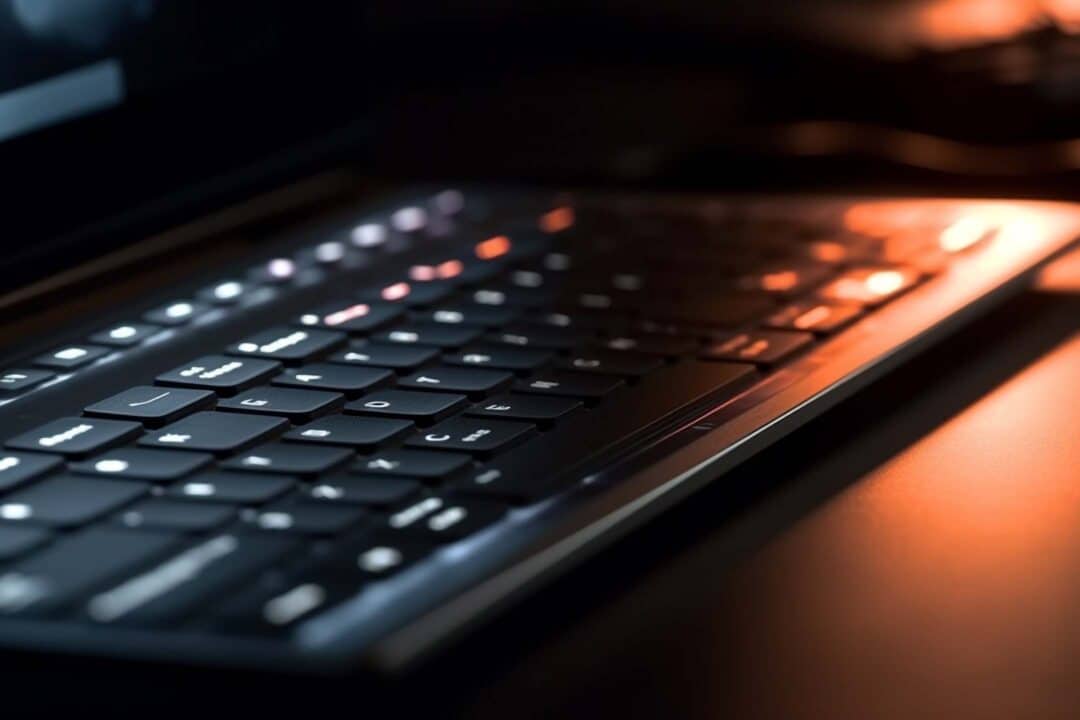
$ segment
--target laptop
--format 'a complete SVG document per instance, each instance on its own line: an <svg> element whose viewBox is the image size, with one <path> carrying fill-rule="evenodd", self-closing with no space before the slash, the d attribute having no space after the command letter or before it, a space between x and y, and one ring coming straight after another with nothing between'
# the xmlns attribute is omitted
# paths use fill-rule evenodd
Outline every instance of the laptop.
<svg viewBox="0 0 1080 720"><path fill-rule="evenodd" d="M381 18L350 7L312 11L288 2L193 7L171 2L5 3L0 8L0 153L5 181L0 429L0 645L7 651L131 659L287 673L400 672L418 663L759 452L783 452L783 437L1016 291L1080 235L1080 206L1062 201L867 191L865 182L821 192L819 181L781 192L740 185L737 169L777 166L781 146L812 156L860 138L883 138L879 158L967 158L928 134L777 113L742 130L789 122L771 150L745 139L736 153L711 145L715 189L697 173L684 192L662 182L665 163L627 136L613 109L594 116L613 130L556 146L479 115L474 136L439 133L444 119L479 107L487 64L444 55L451 80L407 71L454 45L436 8L418 16L390 7ZM927 72L937 54L901 61L868 56L865 48L811 52L802 38L806 77L831 73L849 52L881 74ZM503 51L530 37L508 9L471 28L473 41L499 32ZM518 78L486 107L516 107L540 85L523 63ZM597 25L587 18L566 34L576 63ZM446 162L466 147L481 154L492 175ZM625 99L644 92L624 64ZM762 37L740 25L740 41Z"/></svg>

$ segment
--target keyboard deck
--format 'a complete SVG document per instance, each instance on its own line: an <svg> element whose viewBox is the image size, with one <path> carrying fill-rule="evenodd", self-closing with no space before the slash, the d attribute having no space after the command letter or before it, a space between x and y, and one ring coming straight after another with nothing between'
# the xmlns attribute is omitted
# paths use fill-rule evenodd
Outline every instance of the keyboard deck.
<svg viewBox="0 0 1080 720"><path fill-rule="evenodd" d="M448 191L282 241L270 255L139 308L7 364L0 374L3 450L0 454L0 634L12 628L8 644L33 646L45 627L102 629L131 639L171 637L252 640L251 653L272 643L360 650L530 554L582 492L595 498L643 465L658 461L771 399L775 417L797 406L787 391L831 360L830 350L870 333L880 341L862 364L884 357L916 334L883 317L925 285L966 283L954 266L988 264L1000 277L981 269L990 290L1062 246L1061 239L1006 261L990 257L1010 225L997 214L962 203L660 199L529 198L505 203ZM459 563L487 553L491 561L464 569ZM710 449L713 457L737 444L729 440Z"/></svg>

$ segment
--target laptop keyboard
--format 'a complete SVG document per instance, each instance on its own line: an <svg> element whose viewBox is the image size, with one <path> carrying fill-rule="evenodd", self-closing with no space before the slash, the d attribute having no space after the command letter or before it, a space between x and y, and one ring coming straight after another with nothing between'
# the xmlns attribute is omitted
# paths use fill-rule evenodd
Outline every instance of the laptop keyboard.
<svg viewBox="0 0 1080 720"><path fill-rule="evenodd" d="M733 397L937 271L924 243L898 249L876 237L846 230L838 219L771 222L751 214L710 215L692 204L660 212L561 207L484 232L462 228L458 250L339 296L321 298L306 311L145 377L132 377L130 388L87 405L83 411L5 439L0 470L0 616L46 617L83 623L246 633L280 632L449 545L498 524L514 508L551 498L580 480L582 467L661 420ZM242 279L227 280L35 358L0 375L0 388L16 402L33 402L33 389L64 373L78 383L80 369L173 332L197 331L200 316L231 311L254 293L295 283L306 267L334 266L402 238L431 231L436 219L408 207L385 220L356 227L347 242L326 242L265 263Z"/></svg>

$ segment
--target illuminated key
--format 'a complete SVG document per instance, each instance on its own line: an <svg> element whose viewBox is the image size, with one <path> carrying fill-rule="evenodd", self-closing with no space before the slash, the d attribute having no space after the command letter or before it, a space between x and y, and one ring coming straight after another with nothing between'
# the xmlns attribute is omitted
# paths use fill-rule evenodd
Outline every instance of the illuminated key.
<svg viewBox="0 0 1080 720"><path fill-rule="evenodd" d="M914 286L919 281L919 274L913 269L904 267L876 268L868 267L849 270L820 289L817 295L826 300L839 302L858 303L864 305L878 305L888 301Z"/></svg>

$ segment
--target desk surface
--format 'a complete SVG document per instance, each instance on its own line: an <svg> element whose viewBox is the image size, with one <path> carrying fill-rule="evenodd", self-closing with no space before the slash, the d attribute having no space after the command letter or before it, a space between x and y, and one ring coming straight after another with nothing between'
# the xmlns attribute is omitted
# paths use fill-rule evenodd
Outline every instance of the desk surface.
<svg viewBox="0 0 1080 720"><path fill-rule="evenodd" d="M792 438L783 451L747 465L484 633L435 672L474 680L462 701L461 712L471 718L537 717L1032 718L1076 717L1080 712L1080 683L1075 682L1080 654L1080 253L1056 273L1058 285L1074 284L1073 290L1029 292ZM723 509L738 506L734 523Z"/></svg>

